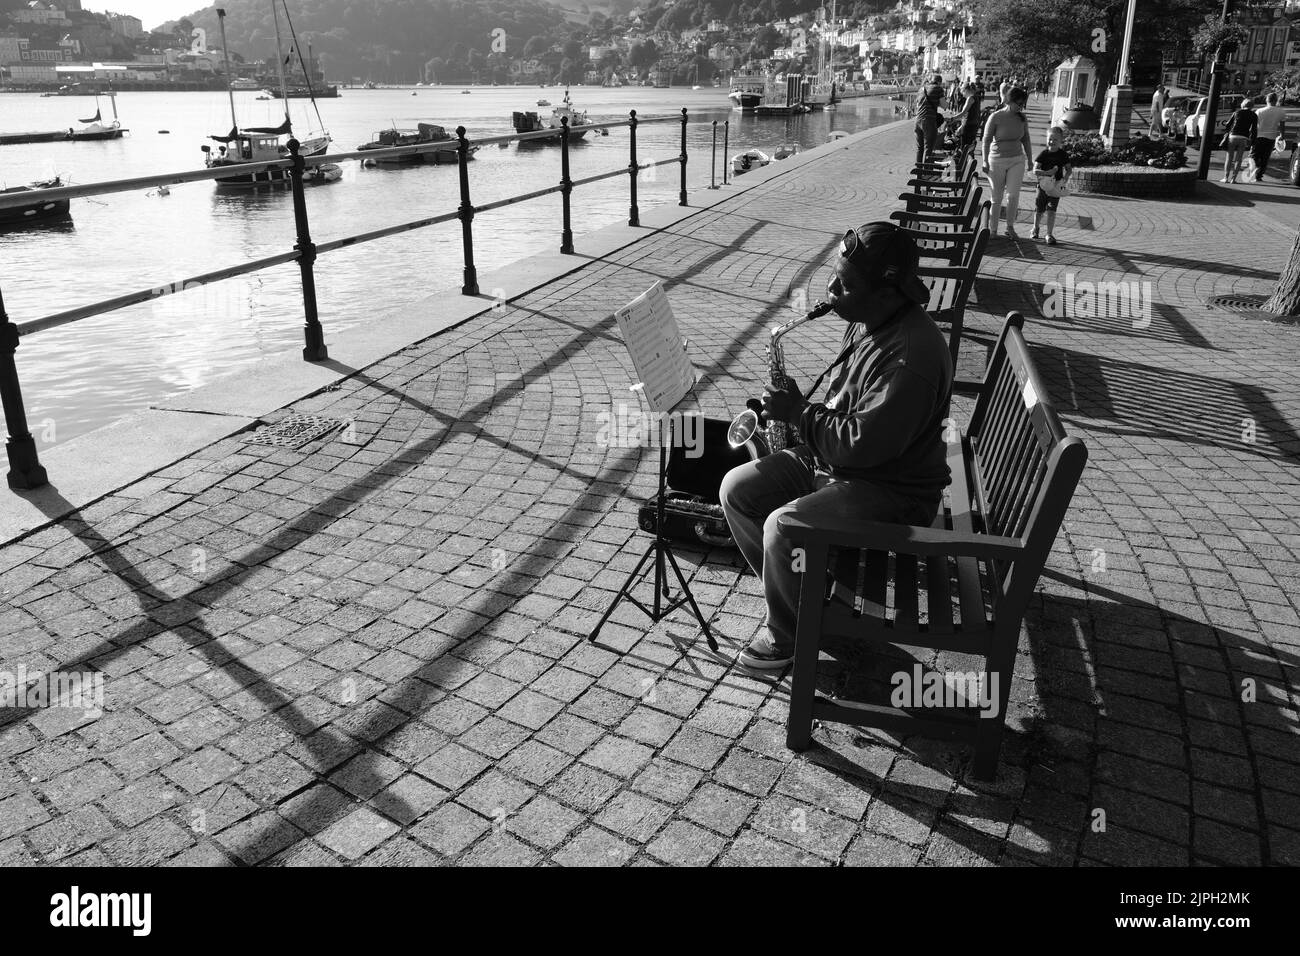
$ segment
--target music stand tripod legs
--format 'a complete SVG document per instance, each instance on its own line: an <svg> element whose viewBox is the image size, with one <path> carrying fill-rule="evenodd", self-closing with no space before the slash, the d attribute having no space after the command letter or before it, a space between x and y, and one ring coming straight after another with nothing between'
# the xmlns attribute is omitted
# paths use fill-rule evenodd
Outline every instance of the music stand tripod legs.
<svg viewBox="0 0 1300 956"><path fill-rule="evenodd" d="M594 642L602 628L619 604L625 598L641 610L656 624L677 608L688 603L703 631L711 650L718 652L718 645L702 613L676 560L669 542L663 535L665 520L667 449L672 440L672 419L667 418L667 441L660 441L658 494L655 536L590 635L589 640ZM644 574L648 574L647 562L654 556L654 599L652 607L648 607L632 594L632 590ZM675 573L682 593L675 598L671 596L665 565L665 557Z"/></svg>

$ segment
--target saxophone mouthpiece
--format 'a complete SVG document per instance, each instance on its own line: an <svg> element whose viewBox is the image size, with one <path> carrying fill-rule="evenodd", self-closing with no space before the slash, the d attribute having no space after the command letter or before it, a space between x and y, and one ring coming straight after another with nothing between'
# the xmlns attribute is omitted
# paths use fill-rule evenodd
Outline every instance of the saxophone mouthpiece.
<svg viewBox="0 0 1300 956"><path fill-rule="evenodd" d="M811 309L807 314L807 319L814 319L822 316L831 311L833 307L831 303L824 301L819 301L813 305Z"/></svg>

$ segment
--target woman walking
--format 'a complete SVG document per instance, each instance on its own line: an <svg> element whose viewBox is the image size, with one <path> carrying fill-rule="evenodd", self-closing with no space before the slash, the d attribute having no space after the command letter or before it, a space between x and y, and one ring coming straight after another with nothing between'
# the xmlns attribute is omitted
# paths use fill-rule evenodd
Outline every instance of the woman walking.
<svg viewBox="0 0 1300 956"><path fill-rule="evenodd" d="M1028 95L1024 88L1014 87L1008 91L1005 104L990 116L985 126L982 143L983 171L988 176L992 192L991 233L996 236L1004 193L1006 197L1006 236L1013 241L1019 239L1014 228L1018 213L1019 196L1025 172L1033 172L1032 144L1028 123L1024 113Z"/></svg>
<svg viewBox="0 0 1300 956"><path fill-rule="evenodd" d="M1253 103L1247 96L1228 120L1225 140L1226 154L1222 183L1237 183L1243 161L1248 149L1253 143L1258 127L1258 117L1252 109Z"/></svg>

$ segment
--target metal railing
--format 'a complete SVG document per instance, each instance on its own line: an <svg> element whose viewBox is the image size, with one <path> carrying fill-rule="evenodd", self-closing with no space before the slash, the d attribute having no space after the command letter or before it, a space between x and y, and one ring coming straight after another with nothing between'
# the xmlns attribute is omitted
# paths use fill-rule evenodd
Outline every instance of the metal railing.
<svg viewBox="0 0 1300 956"><path fill-rule="evenodd" d="M24 206L35 202L112 194L287 169L297 240L292 250L240 263L178 281L171 281L17 324L9 318L0 293L0 397L7 428L8 485L21 491L47 484L47 474L40 464L34 438L28 428L15 359L19 338L157 298L161 289L180 289L236 277L295 261L299 262L304 309L304 360L314 362L328 359L316 301L314 263L320 255L405 232L459 219L462 233L463 267L462 295L479 295L477 271L474 261L473 220L477 214L557 193L562 200L561 253L574 253L570 199L575 188L618 176L629 176L629 226L640 226L637 181L641 171L671 164L680 165L679 206L687 206L687 108L678 115L641 118L632 109L628 120L571 127L564 117L560 129L469 140L463 125L456 130L460 202L456 211L425 217L317 244L311 238L304 179L308 163L297 140L289 140L290 157L276 161L243 163L229 166L0 195L0 210ZM560 142L561 179L558 185L476 206L471 201L468 165L472 146L557 138ZM572 133L628 127L630 159L627 167L574 180L570 176L569 151ZM680 123L680 154L668 159L642 163L637 156L637 128L645 124ZM353 159L379 159L413 156L448 148L449 141L311 156L311 167ZM716 172L717 122L713 123L713 167ZM724 185L727 180L724 131Z"/></svg>

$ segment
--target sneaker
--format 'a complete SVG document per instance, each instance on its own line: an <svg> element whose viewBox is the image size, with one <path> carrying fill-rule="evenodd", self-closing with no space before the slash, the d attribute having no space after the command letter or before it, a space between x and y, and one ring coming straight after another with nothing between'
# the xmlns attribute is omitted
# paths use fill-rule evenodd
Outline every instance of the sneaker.
<svg viewBox="0 0 1300 956"><path fill-rule="evenodd" d="M759 670L770 670L784 668L793 662L793 648L783 651L777 649L769 635L763 635L754 639L737 655L736 662L747 668Z"/></svg>
<svg viewBox="0 0 1300 956"><path fill-rule="evenodd" d="M1046 240L1047 244L1053 246L1057 245L1057 241L1054 235L1047 235Z"/></svg>
<svg viewBox="0 0 1300 956"><path fill-rule="evenodd" d="M1230 183L1230 179L1226 176L1225 176L1219 181L1223 184L1227 184Z"/></svg>
<svg viewBox="0 0 1300 956"><path fill-rule="evenodd" d="M1030 233L1030 239L1034 241L1039 241L1041 238L1040 233L1036 230Z"/></svg>

